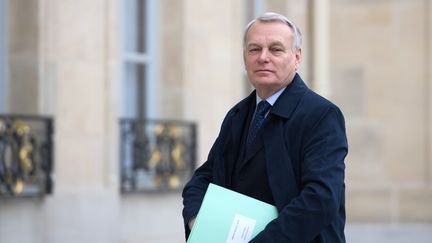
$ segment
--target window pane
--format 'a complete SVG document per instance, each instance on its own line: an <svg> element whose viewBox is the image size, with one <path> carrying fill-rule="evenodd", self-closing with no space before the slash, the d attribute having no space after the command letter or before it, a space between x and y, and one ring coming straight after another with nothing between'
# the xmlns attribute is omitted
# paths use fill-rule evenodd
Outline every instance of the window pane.
<svg viewBox="0 0 432 243"><path fill-rule="evenodd" d="M145 94L146 88L146 66L142 64L126 63L124 73L125 73L123 95L123 105L122 110L123 112L122 117L139 118L144 118L146 114Z"/></svg>
<svg viewBox="0 0 432 243"><path fill-rule="evenodd" d="M6 66L6 45L5 47L6 39L6 30L5 26L6 17L5 4L5 0L0 0L0 112L6 112L6 93L7 95L6 88L6 74L5 70Z"/></svg>
<svg viewBox="0 0 432 243"><path fill-rule="evenodd" d="M129 52L133 52L144 53L146 52L146 17L147 0L125 0L124 16L125 24L124 23L125 33L124 43L125 47L125 51Z"/></svg>

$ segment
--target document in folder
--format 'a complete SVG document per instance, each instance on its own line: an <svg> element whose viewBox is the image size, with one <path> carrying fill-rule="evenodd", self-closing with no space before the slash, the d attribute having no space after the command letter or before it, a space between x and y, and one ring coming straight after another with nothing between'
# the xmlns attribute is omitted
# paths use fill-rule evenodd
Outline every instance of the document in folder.
<svg viewBox="0 0 432 243"><path fill-rule="evenodd" d="M244 243L248 242L255 236L264 229L266 225L278 215L276 207L272 205L233 191L210 183L209 185L187 243Z"/></svg>

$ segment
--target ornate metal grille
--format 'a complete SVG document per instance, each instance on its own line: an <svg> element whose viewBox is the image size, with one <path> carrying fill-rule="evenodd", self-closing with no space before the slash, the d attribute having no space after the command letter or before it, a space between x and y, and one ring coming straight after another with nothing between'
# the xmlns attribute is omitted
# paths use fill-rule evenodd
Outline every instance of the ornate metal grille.
<svg viewBox="0 0 432 243"><path fill-rule="evenodd" d="M121 161L121 192L156 191L169 191L181 189L193 173L196 157L196 125L192 123L173 121L122 119L120 122L121 138L121 147L120 151Z"/></svg>
<svg viewBox="0 0 432 243"><path fill-rule="evenodd" d="M6 198L9 197L17 197L40 196L51 193L53 185L51 175L53 162L52 158L53 144L52 140L53 132L53 123L51 118L19 115L0 115L0 197Z"/></svg>

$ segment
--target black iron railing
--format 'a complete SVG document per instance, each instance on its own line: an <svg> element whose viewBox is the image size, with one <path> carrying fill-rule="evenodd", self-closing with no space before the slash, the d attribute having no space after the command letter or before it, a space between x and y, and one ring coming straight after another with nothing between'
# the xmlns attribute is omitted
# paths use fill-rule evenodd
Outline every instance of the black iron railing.
<svg viewBox="0 0 432 243"><path fill-rule="evenodd" d="M165 191L180 190L191 176L194 169L196 158L196 125L192 123L176 121L123 119L121 119L120 123L121 139L120 145L121 175L121 192Z"/></svg>
<svg viewBox="0 0 432 243"><path fill-rule="evenodd" d="M53 186L51 175L53 164L53 123L52 118L45 117L18 115L6 115L0 114L0 197L17 197L40 196L51 193Z"/></svg>

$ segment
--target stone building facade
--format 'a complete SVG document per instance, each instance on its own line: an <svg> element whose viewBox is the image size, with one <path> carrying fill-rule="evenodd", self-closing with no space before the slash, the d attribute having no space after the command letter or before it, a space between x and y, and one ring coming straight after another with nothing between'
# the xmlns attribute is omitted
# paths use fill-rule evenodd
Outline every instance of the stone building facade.
<svg viewBox="0 0 432 243"><path fill-rule="evenodd" d="M300 26L304 37L304 58L300 73L311 87L340 106L345 115L350 148L346 161L347 215L349 223L432 223L432 4L427 0L217 0L150 0L148 13L152 18L152 54L142 62L152 64L152 91L143 95L148 104L147 115L156 118L195 121L198 126L198 164L202 163L219 130L220 123L228 109L252 90L245 80L242 61L242 32L247 20L256 13L270 11L286 14ZM125 0L33 0L0 0L2 15L2 45L0 108L3 113L35 114L53 116L55 125L54 178L54 193L43 198L0 200L0 242L44 243L69 242L183 242L181 211L181 197L179 193L162 193L126 195L119 194L119 150L118 119L127 113L128 103L124 93L124 44L128 41L123 33L125 26Z"/></svg>

